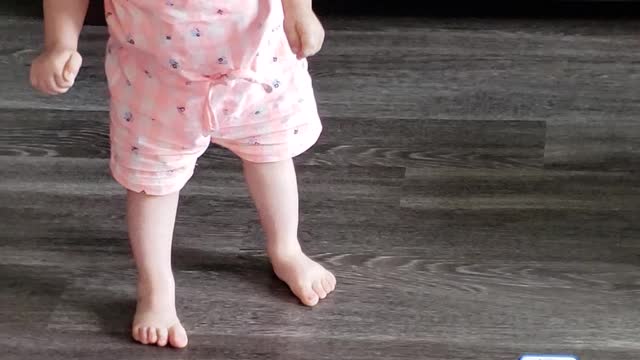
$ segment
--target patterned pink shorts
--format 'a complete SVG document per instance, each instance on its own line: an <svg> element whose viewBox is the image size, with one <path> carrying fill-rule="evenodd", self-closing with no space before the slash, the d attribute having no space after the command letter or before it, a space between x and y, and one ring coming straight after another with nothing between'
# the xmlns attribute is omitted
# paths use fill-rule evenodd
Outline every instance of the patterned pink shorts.
<svg viewBox="0 0 640 360"><path fill-rule="evenodd" d="M111 171L115 179L127 189L152 195L163 195L180 190L192 176L197 158L203 154L212 141L229 149L246 161L257 162L281 161L298 155L310 148L317 140L322 130L306 60L297 59L291 51L283 29L283 12L280 0L108 0L104 2L110 34L105 65L111 99L110 111Z"/></svg>

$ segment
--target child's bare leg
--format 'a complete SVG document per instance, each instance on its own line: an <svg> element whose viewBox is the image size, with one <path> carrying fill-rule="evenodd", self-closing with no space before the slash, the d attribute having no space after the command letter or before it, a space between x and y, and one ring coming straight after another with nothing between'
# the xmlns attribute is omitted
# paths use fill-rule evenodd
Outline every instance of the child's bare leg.
<svg viewBox="0 0 640 360"><path fill-rule="evenodd" d="M298 196L297 181L293 161L290 159L285 161L269 163L258 163L244 162L244 171L250 192L256 204L267 239L267 252L271 260L276 275L287 284L295 295L306 305L313 306L335 289L336 281L334 275L319 264L306 256L302 251L297 237L298 225Z"/></svg>
<svg viewBox="0 0 640 360"><path fill-rule="evenodd" d="M129 191L127 198L127 217L130 241L138 272L138 294L137 307L132 327L132 335L135 340L145 344L156 344L160 346L169 345L180 348L186 346L188 341L186 333L177 316L175 306L175 286L171 264L171 254L172 240L179 194L178 192L163 196L151 196Z"/></svg>

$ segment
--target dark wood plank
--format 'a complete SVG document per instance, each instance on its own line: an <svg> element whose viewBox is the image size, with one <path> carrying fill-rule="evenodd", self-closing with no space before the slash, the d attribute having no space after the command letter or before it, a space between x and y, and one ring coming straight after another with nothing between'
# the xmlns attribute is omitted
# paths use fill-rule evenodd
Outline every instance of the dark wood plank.
<svg viewBox="0 0 640 360"><path fill-rule="evenodd" d="M434 170L421 174L411 171L404 187L403 169L328 169L301 166L299 170L302 215L301 238L308 250L317 255L361 254L367 257L383 254L403 256L408 252L436 260L445 258L562 260L565 255L560 249L571 247L571 259L590 261L613 261L631 264L637 260L638 213L634 207L634 178L623 174L600 176L601 185L584 174L569 176L500 176L486 173L463 176L460 170L448 173ZM124 204L123 189L109 177L105 161L62 159L33 162L29 160L2 162L4 168L12 169L0 183L0 193L6 204L0 211L5 220L0 227L13 251L27 259L44 258L60 246L81 253L87 251L127 251L123 209ZM261 252L263 243L253 208L244 186L240 169L205 168L191 180L184 192L175 241L183 247L230 251L243 250ZM619 210L607 203L609 195L618 199ZM549 201L554 196L565 199L567 205L558 201ZM333 243L340 243L340 250L329 250ZM516 199L528 199L530 203L520 205ZM536 196L536 190L550 195ZM579 209L575 205L575 199L581 200ZM483 252L484 248L492 248L492 253ZM404 209L398 207L403 196ZM465 204L461 199L472 198Z"/></svg>
<svg viewBox="0 0 640 360"><path fill-rule="evenodd" d="M312 254L339 274L340 288L323 306L312 311L298 305L271 273L257 236L248 237L247 230L214 234L220 227L233 229L256 220L246 209L250 204L234 185L226 193L187 195L190 205L183 208L180 226L204 231L201 237L193 234L177 242L174 255L183 320L194 336L197 353L217 346L218 336L239 339L228 351L242 351L236 343L260 344L261 337L302 342L312 347L343 339L346 357L372 341L390 341L383 353L391 358L414 358L397 347L400 339L417 344L431 343L489 354L505 352L497 358L514 356L520 351L545 349L581 353L634 352L637 344L631 337L639 309L636 297L640 273L637 269L637 222L627 222L634 213L603 208L586 209L558 208L556 202L536 212L517 207L504 210L479 209L456 212L427 203L395 205L405 171L383 172L378 183L371 183L372 169L351 169L340 175L338 168L313 178L313 166L300 176L307 190L304 202L315 205L304 212L311 226L327 238L313 239L314 230L304 235L305 246L312 245ZM59 190L34 185L35 193L24 191L2 194L9 202L2 215L9 216L2 232L9 239L3 251L5 264L54 266L70 280L49 318L48 328L61 335L77 331L107 335L116 352L126 346L115 344L127 338L127 323L133 307L134 277L123 230L117 228L122 219L117 210L123 199L109 194L62 195ZM525 194L532 189L584 197L591 192L592 177L576 177L577 189L565 184L568 178L558 174L556 187L549 183L527 187L528 182L546 180L535 174L522 179L502 170L499 182L491 182L495 173L412 169L406 175L405 196L457 197L460 190L469 196ZM351 202L358 201L361 207L380 206L367 212L327 200L327 186L335 190L335 202L359 182L373 188L352 195ZM411 238L389 241L367 236L386 226L387 237L421 233L421 251ZM603 186L612 195L629 185L628 175L613 174ZM32 228L45 232L58 242L39 248L46 238L35 238ZM465 358L467 354L443 351L430 358ZM9 224L17 223L21 209L32 209L18 229ZM361 238L360 242L352 245L341 233ZM617 239L615 246L604 243L610 231L609 239ZM508 341L508 348L487 345ZM341 211L340 218L329 214L338 207ZM39 183L38 177L29 177L27 183ZM80 219L74 209L86 209ZM22 274L13 274L14 281L20 282ZM618 339L617 346L610 346L610 338ZM67 351L85 352L82 346ZM212 205L223 199L220 209ZM590 224L575 228L581 221ZM112 309L120 309L114 319Z"/></svg>
<svg viewBox="0 0 640 360"><path fill-rule="evenodd" d="M222 335L243 338L246 333L279 338L316 339L320 342L336 338L372 341L399 337L405 340L479 346L476 350L499 339L508 339L512 348L531 349L544 342L545 348L579 350L605 348L602 329L608 329L609 337L632 333L636 316L624 317L638 311L635 299L639 275L635 266L583 261L435 261L408 254L404 256L337 256L322 259L340 274L341 287L333 297L315 311L310 311L291 300L285 287L270 275L264 255L178 249L175 254L182 317L194 335L202 335L203 344L210 344L210 337ZM87 251L84 255L88 261L84 265L56 262L70 254L64 247L48 258L59 267L58 273L67 271L75 283L67 287L49 320L48 328L59 333L74 331L119 335L122 341L127 334L126 325L133 305L134 281L131 265L115 267L113 262L100 262L104 255ZM618 349L635 349L635 341L619 342ZM22 283L23 273L13 274L13 280ZM112 254L111 258L129 259L125 254ZM549 317L554 319L553 328L549 328ZM532 340L528 333L536 333L536 339ZM115 318L113 309L120 309Z"/></svg>
<svg viewBox="0 0 640 360"><path fill-rule="evenodd" d="M547 129L547 145L545 149L544 163L546 168L560 170L626 171L638 171L640 167L640 121L633 119L627 120L616 118L599 121L581 121L550 124Z"/></svg>
<svg viewBox="0 0 640 360"><path fill-rule="evenodd" d="M640 221L640 179L637 174L626 172L577 172L538 170L477 170L407 169L402 204L406 221L417 232L419 228L429 236L435 247L443 249L442 257L452 256L478 260L488 258L514 260L562 261L562 259L637 264L640 251L637 241Z"/></svg>
<svg viewBox="0 0 640 360"><path fill-rule="evenodd" d="M401 169L377 170L361 169L329 170L303 166L299 168L304 226L302 237L309 242L315 252L322 252L323 241L314 246L314 238L339 241L351 251L367 249L367 243L375 253L377 243L390 244L389 252L397 245L418 251L431 241L443 242L443 256L480 254L483 245L503 243L499 253L510 255L510 246L524 246L528 236L533 233L544 246L518 251L523 256L555 256L554 243L561 240L576 248L573 255L588 259L611 256L634 259L633 255L610 246L634 246L637 233L638 185L637 176L623 173L537 173L514 170L510 172L422 170L411 169L402 194L399 189L403 182ZM74 224L83 228L79 235L88 231L96 237L87 241L101 241L100 232L123 234L121 206L123 191L109 176L105 161L83 161L68 159L32 163L24 160L3 162L9 171L3 182L2 194L13 207L5 209L5 231L16 232L21 242L32 236L74 236ZM185 227L178 226L178 234L186 239L193 238L195 246L200 246L199 241L214 235L217 246L229 246L238 240L240 248L261 249L261 242L254 239L255 215L239 169L220 169L203 165L185 190L181 218ZM93 216L103 211L111 213L110 218L88 223L86 218L79 218L72 209L84 209L87 204L100 204ZM218 224L205 231L197 225L203 220ZM354 222L368 229L354 232L348 226ZM335 217L327 208L340 209L342 217ZM65 207L48 207L43 204L65 202ZM405 209L394 207L402 195ZM469 234L475 234L476 241L469 245ZM24 221L34 221L32 226L24 226ZM25 191L34 193L25 199ZM327 224L336 231L326 229Z"/></svg>
<svg viewBox="0 0 640 360"><path fill-rule="evenodd" d="M54 311L54 307L67 287L73 281L59 267L51 266L35 261L22 265L17 262L13 262L10 254L3 254L0 266L0 305L0 332L11 331L15 333L24 333L28 331L42 329L48 323L50 316ZM0 248L6 248L7 242L3 241ZM31 323L38 319L37 323Z"/></svg>
<svg viewBox="0 0 640 360"><path fill-rule="evenodd" d="M241 341L260 341L247 335L321 344L332 339L350 339L355 344L349 351L358 353L363 341L389 341L391 348L384 354L406 358L408 354L395 354L397 340L445 344L483 351L487 343L508 341L510 349L492 348L487 352L537 348L542 344L548 349L576 352L593 349L635 350L635 341L619 340L618 346L612 348L602 336L622 336L633 332L637 310L635 299L636 287L630 286L639 279L634 266L623 267L590 262L506 262L462 263L422 261L418 258L342 258L327 262L340 274L341 288L322 306L312 312L291 300L285 287L270 275L264 257L217 253L206 256L199 249L188 253L177 252L177 276L183 320L197 340L192 345L198 352L216 344L216 336L231 336ZM48 328L59 334L76 331L103 335L122 341L128 337L127 322L133 306L134 278L131 271L94 261L93 264L73 273L75 284L67 288L50 319ZM452 355L437 353L432 358ZM236 342L231 348L240 351ZM530 337L530 333L536 333L535 340ZM81 345L73 351L83 351ZM349 295L359 293L357 299Z"/></svg>
<svg viewBox="0 0 640 360"><path fill-rule="evenodd" d="M11 234L12 243L24 245L26 250L37 248L42 250L61 245L57 239L75 239L98 245L124 235L122 224L123 219L124 189L109 176L107 160L90 160L67 158L40 158L0 157L3 168L10 169L0 183L0 193L6 201L0 208L0 213L8 220L0 225L6 234ZM182 208L178 222L177 236L183 240L194 239L197 247L201 240L213 236L214 247L256 248L254 232L257 218L246 189L240 168L218 168L204 163L199 167L195 176L183 191ZM382 206L399 205L404 168L331 168L300 165L297 170L303 204L302 211L303 222L314 206L341 207L353 215L345 217L342 221L347 222L357 219L365 220ZM71 247L84 251L83 247L74 240ZM363 205L369 205L369 216L359 208ZM211 229L202 229L204 223L212 223ZM101 214L109 214L106 218L98 220ZM51 208L50 203L61 203Z"/></svg>
<svg viewBox="0 0 640 360"><path fill-rule="evenodd" d="M60 341L70 346L52 346L48 340L51 332L41 330L21 339L15 336L4 339L0 339L0 343L8 349L5 356L6 360L21 360L27 357L34 360L51 359L117 358L125 360L142 359L214 359L280 359L284 358L306 360L344 358L363 360L382 357L393 360L423 358L427 356L434 360L458 359L463 360L476 360L479 353L484 354L489 358L499 360L510 360L517 359L521 352L518 347L505 342L496 347L491 347L481 344L471 346L466 344L443 345L436 342L407 340L391 341L384 339L369 340L353 339L317 339L311 340L300 337L281 338L270 336L253 335L240 337L231 335L192 335L191 342L194 346L186 350L178 351L145 347L131 343L123 344L121 338L116 338L100 333L77 331L58 332ZM612 359L632 357L636 353L636 349L622 346L614 350L597 350L581 349L580 353L584 359ZM572 349L559 349L542 343L533 351L543 350L565 353Z"/></svg>
<svg viewBox="0 0 640 360"><path fill-rule="evenodd" d="M542 209L546 208L584 210L591 209L603 211L612 210L640 210L640 177L631 173L566 172L542 170L524 170L518 169L505 171L459 170L408 169L407 195L403 200L403 206L431 209L443 208L450 209Z"/></svg>
<svg viewBox="0 0 640 360"><path fill-rule="evenodd" d="M327 19L329 35L323 52L311 60L321 114L324 118L378 120L387 119L398 124L408 119L517 120L540 120L548 122L547 165L582 171L604 165L613 170L637 169L637 128L634 114L638 112L636 84L638 70L633 49L640 30L635 21L540 20L404 19L379 21L362 19ZM0 106L14 108L42 108L106 110L107 98L102 60L104 51L105 31L99 27L87 27L82 42L85 64L76 89L61 97L45 97L34 93L27 84L28 66L41 42L40 22L5 16L0 24L0 61L6 65L0 71L0 79L5 85L6 95L0 98ZM376 164L389 164L399 157L432 158L445 155L412 148L402 149L381 147L373 150L380 159ZM324 149L338 154L342 163L347 158L366 164L358 155L368 150L346 146L339 149ZM469 153L460 153L458 157L468 161ZM317 160L327 163L332 161L324 157Z"/></svg>
<svg viewBox="0 0 640 360"><path fill-rule="evenodd" d="M478 167L482 168L541 167L545 140L545 124L539 121L462 121L401 119L403 120L334 118L323 118L325 130L316 145L296 160L299 164L337 166L377 166L394 167L401 166L424 167ZM0 120L5 130L0 136L0 155L6 155L87 158L105 158L109 157L108 114L103 112L25 110L13 110L0 114ZM234 155L218 147L213 147L202 158L214 166L229 166L237 161Z"/></svg>
<svg viewBox="0 0 640 360"><path fill-rule="evenodd" d="M412 19L400 21L411 25L397 26L370 20L348 20L334 21L327 19L328 36L325 49L311 61L322 116L373 118L418 118L531 120L548 119L563 121L579 118L601 121L612 117L630 119L638 112L638 96L634 79L639 70L634 51L640 29L636 22L596 21L555 22L543 21L447 21ZM28 66L41 41L41 24L37 22L3 16L0 26L2 48L0 62L5 63L0 79L6 85L7 95L0 100L0 107L23 108L56 108L86 110L106 110L106 95L102 62L106 30L100 27L87 27L82 44L85 61L76 89L63 97L47 98L34 95L27 85ZM592 107L594 100L600 105Z"/></svg>

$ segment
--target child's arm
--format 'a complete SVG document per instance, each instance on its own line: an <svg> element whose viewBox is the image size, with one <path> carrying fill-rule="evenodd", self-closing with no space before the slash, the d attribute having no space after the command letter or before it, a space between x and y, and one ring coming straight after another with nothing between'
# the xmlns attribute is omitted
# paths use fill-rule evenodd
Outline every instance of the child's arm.
<svg viewBox="0 0 640 360"><path fill-rule="evenodd" d="M312 0L282 0L283 8L285 16L284 27L291 49L299 58L303 58L314 55L321 49L324 39L325 33L321 23L313 11L312 6Z"/></svg>
<svg viewBox="0 0 640 360"><path fill-rule="evenodd" d="M78 40L86 15L89 3L89 0L43 0L45 32L45 49L56 48L77 49Z"/></svg>
<svg viewBox="0 0 640 360"><path fill-rule="evenodd" d="M45 93L52 95L64 93L70 89L74 82L77 74L81 67L82 59L77 50L79 37L88 8L89 0L43 0L45 44L43 53L32 62L30 78L32 86Z"/></svg>

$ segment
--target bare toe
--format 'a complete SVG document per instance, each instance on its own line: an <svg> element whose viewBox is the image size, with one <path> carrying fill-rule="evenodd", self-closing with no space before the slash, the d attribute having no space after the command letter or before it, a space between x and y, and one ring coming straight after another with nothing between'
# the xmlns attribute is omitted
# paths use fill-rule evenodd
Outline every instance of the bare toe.
<svg viewBox="0 0 640 360"><path fill-rule="evenodd" d="M282 280L287 283L292 291L300 300L305 305L314 306L322 299L326 298L327 294L331 292L334 286L331 282L335 280L332 274L328 271L320 264L314 261L301 252L296 253L287 253L281 257L276 253L269 254L276 275Z"/></svg>
<svg viewBox="0 0 640 360"><path fill-rule="evenodd" d="M333 290L330 283L329 279L327 279L326 277L322 279L321 282L323 288L327 294L327 295Z"/></svg>
<svg viewBox="0 0 640 360"><path fill-rule="evenodd" d="M156 328L152 327L149 327L147 331L147 339L150 344L155 344L157 341L157 335Z"/></svg>
<svg viewBox="0 0 640 360"><path fill-rule="evenodd" d="M318 280L313 283L312 287L320 299L322 299L326 298L326 294L327 295L321 284L320 280Z"/></svg>
<svg viewBox="0 0 640 360"><path fill-rule="evenodd" d="M136 312L133 319L132 326L132 332L134 339L143 344L148 344L160 346L165 346L168 344L178 347L183 347L187 345L186 333L184 329L181 325L176 313L175 302L175 294L173 277L167 278L146 277L139 277L138 286ZM176 331L177 326L182 331Z"/></svg>
<svg viewBox="0 0 640 360"><path fill-rule="evenodd" d="M171 327L168 332L169 343L174 347L179 348L183 348L187 346L188 340L185 329L179 324L178 324Z"/></svg>
<svg viewBox="0 0 640 360"><path fill-rule="evenodd" d="M140 328L136 326L135 325L132 329L132 333L131 334L133 339L136 341L140 342L139 332Z"/></svg>
<svg viewBox="0 0 640 360"><path fill-rule="evenodd" d="M157 331L157 339L158 339L156 344L159 346L163 347L167 345L168 341L168 330L165 328L158 328Z"/></svg>
<svg viewBox="0 0 640 360"><path fill-rule="evenodd" d="M292 290L297 297L301 300L303 304L310 306L316 305L319 301L317 293L310 287L304 286L296 288L292 288Z"/></svg>
<svg viewBox="0 0 640 360"><path fill-rule="evenodd" d="M334 274L330 272L329 273L329 279L330 283L332 286L332 291L336 289L335 288L337 283L337 281Z"/></svg>
<svg viewBox="0 0 640 360"><path fill-rule="evenodd" d="M148 344L147 333L147 327L140 327L138 332L139 340L142 344Z"/></svg>

